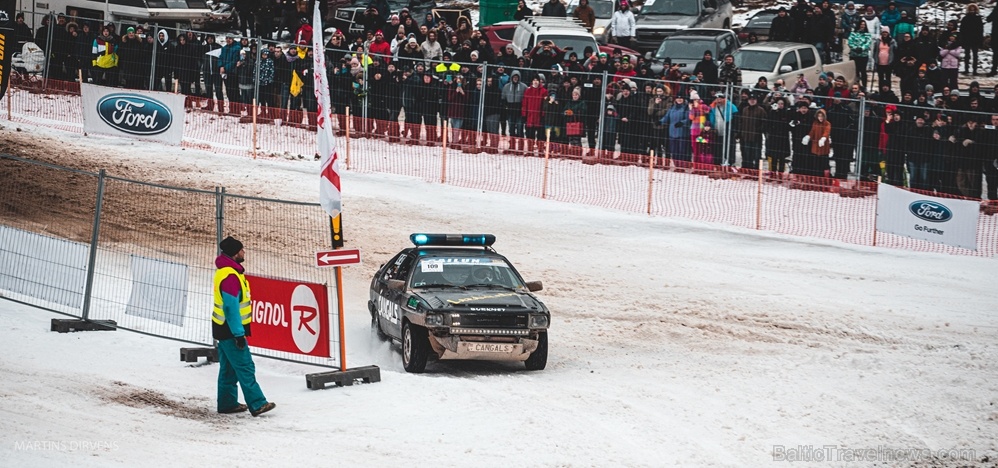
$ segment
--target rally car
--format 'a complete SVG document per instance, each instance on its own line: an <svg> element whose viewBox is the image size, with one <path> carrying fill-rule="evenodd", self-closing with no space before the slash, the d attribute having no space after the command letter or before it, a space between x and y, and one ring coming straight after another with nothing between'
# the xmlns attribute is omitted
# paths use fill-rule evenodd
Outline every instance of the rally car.
<svg viewBox="0 0 998 468"><path fill-rule="evenodd" d="M380 338L400 342L404 370L414 373L423 372L429 359L459 359L505 361L523 361L528 370L541 370L546 366L550 312L532 293L543 289L540 282L525 282L509 261L492 248L496 236L488 234L411 234L410 239L415 246L404 249L379 268L372 281L368 306L372 317L372 327Z"/></svg>

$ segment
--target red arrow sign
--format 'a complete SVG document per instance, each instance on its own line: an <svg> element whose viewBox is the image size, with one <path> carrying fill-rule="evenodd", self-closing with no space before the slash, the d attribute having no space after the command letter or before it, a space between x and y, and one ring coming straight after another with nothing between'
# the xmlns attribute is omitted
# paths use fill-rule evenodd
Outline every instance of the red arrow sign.
<svg viewBox="0 0 998 468"><path fill-rule="evenodd" d="M354 264L360 263L361 259L359 249L346 249L342 250L320 251L316 253L316 261L318 267L338 266Z"/></svg>

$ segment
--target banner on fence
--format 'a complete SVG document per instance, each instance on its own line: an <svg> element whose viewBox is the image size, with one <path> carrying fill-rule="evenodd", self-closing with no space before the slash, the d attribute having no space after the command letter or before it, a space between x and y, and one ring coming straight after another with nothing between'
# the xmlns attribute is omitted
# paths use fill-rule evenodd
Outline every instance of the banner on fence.
<svg viewBox="0 0 998 468"><path fill-rule="evenodd" d="M131 255L132 288L125 312L127 314L167 323L172 325L183 326L187 306L188 288L188 265L159 260L135 255Z"/></svg>
<svg viewBox="0 0 998 468"><path fill-rule="evenodd" d="M330 357L328 292L324 285L256 276L245 275L250 285L253 308L252 334L248 339L249 345L274 350L323 357Z"/></svg>
<svg viewBox="0 0 998 468"><path fill-rule="evenodd" d="M83 83L81 87L83 123L85 132L115 135L139 139L152 140L177 145L182 143L184 124L184 94L137 90L126 90Z"/></svg>
<svg viewBox="0 0 998 468"><path fill-rule="evenodd" d="M14 40L13 28L15 23L15 14L16 2L13 0L0 0L0 100L6 96L10 77L9 76L11 68L11 56L15 51L16 43Z"/></svg>
<svg viewBox="0 0 998 468"><path fill-rule="evenodd" d="M79 309L82 305L85 288L89 249L88 245L32 233L4 226L0 226L0 275L0 289L24 295L44 301Z"/></svg>
<svg viewBox="0 0 998 468"><path fill-rule="evenodd" d="M876 230L883 232L973 250L977 249L977 230L980 206L979 202L964 200L947 199L923 195L885 184L878 184L878 193Z"/></svg>

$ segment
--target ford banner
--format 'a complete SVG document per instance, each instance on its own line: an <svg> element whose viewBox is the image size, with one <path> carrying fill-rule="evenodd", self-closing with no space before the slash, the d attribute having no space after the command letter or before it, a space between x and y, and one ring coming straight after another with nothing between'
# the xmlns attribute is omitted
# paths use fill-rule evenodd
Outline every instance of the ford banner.
<svg viewBox="0 0 998 468"><path fill-rule="evenodd" d="M876 230L883 232L977 251L977 230L980 211L980 203L976 201L941 198L915 193L886 184L879 184L878 192Z"/></svg>
<svg viewBox="0 0 998 468"><path fill-rule="evenodd" d="M300 354L323 357L330 357L330 321L327 289L324 285L250 275L246 275L252 300L252 334L247 340L251 346Z"/></svg>
<svg viewBox="0 0 998 468"><path fill-rule="evenodd" d="M184 123L184 95L180 94L105 87L83 83L81 87L84 127L84 132L122 136L131 138L146 139L177 145L182 143Z"/></svg>

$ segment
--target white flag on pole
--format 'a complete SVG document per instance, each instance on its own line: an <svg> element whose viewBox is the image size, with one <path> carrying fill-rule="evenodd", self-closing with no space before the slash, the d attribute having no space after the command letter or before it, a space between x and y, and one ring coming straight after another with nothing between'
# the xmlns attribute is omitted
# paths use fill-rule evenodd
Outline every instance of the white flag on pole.
<svg viewBox="0 0 998 468"><path fill-rule="evenodd" d="M314 90L317 102L317 145L319 154L321 158L320 171L320 203L322 207L330 217L336 217L341 213L340 164L331 126L330 101L328 82L325 63L321 15L319 9L319 2L315 2L313 18L313 33L312 37L313 57Z"/></svg>

